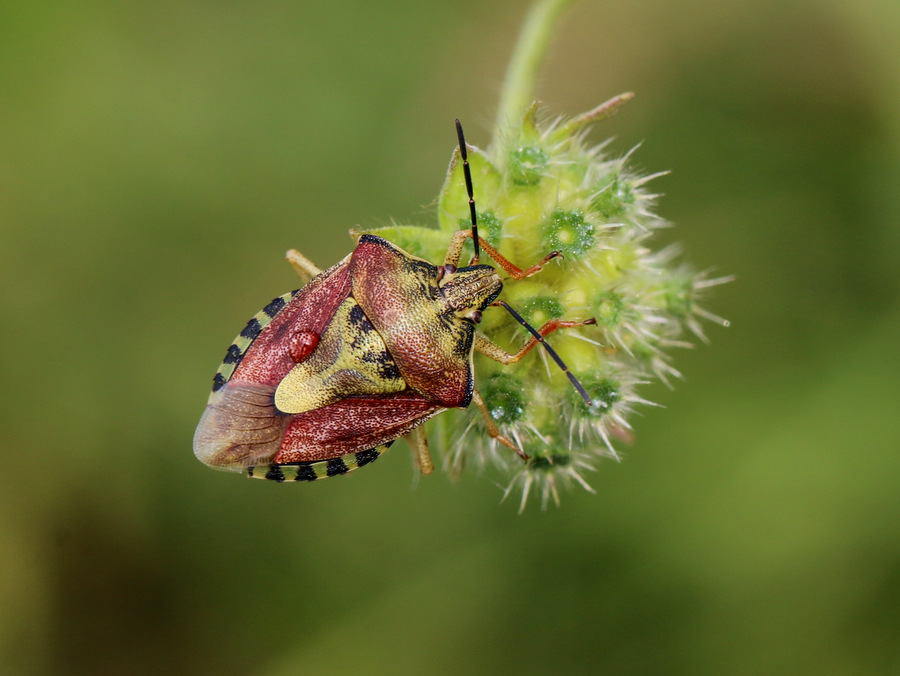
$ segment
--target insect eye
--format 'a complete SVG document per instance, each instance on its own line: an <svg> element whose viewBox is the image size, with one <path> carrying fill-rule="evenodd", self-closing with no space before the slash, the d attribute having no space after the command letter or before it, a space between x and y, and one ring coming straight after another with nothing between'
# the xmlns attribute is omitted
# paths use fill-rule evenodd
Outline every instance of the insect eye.
<svg viewBox="0 0 900 676"><path fill-rule="evenodd" d="M475 325L479 324L482 320L482 312L479 310L474 310L467 316Z"/></svg>

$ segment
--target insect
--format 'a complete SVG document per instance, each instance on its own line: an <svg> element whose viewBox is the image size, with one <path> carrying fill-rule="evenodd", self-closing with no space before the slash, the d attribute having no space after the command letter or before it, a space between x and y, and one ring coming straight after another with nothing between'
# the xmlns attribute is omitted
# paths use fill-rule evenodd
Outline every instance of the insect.
<svg viewBox="0 0 900 676"><path fill-rule="evenodd" d="M527 460L524 451L501 433L474 385L473 351L505 364L515 364L540 342L590 406L591 398L543 337L558 329L594 324L596 320L576 321L551 320L536 330L498 296L504 286L495 267L479 263L482 250L513 279L529 278L560 253L554 251L527 269L517 267L479 236L473 188L462 125L455 121L471 216L471 228L454 233L441 266L413 256L380 237L369 234L361 236L353 253L323 272L296 250L289 251L286 258L307 285L274 299L250 320L229 348L214 378L212 392L193 439L195 456L209 466L276 481L308 481L345 474L377 459L399 437L407 440L424 475L434 470L422 423L448 409L477 406L490 436ZM516 353L509 353L476 331L484 310L502 305L532 336ZM458 266L466 239L473 240L474 255L468 266Z"/></svg>

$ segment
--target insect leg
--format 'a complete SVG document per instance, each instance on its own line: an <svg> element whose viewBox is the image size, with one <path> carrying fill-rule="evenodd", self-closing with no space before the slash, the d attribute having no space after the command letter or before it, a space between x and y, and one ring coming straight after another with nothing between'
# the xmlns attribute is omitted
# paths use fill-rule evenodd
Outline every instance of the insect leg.
<svg viewBox="0 0 900 676"><path fill-rule="evenodd" d="M466 238L471 236L471 231L467 230L461 230L454 233L445 256L444 265L445 268L449 267L453 269L457 269L461 255L464 242Z"/></svg>
<svg viewBox="0 0 900 676"><path fill-rule="evenodd" d="M552 320L543 325L540 330L536 330L516 311L503 300L497 300L490 305L504 307L518 322L530 332L533 336L517 354L510 354L477 334L475 346L481 353L505 364L516 362L538 343L542 345L548 354L565 374L588 406L592 406L593 402L583 386L571 372L557 353L543 338L550 333L560 327L579 326L596 324L596 320L592 318L581 322L561 322L557 320Z"/></svg>
<svg viewBox="0 0 900 676"><path fill-rule="evenodd" d="M562 255L559 251L554 251L545 256L541 261L524 270L514 264L503 256L483 238L479 237L480 246L482 250L512 277L518 280L528 277L540 271L547 262ZM472 230L458 230L453 236L445 257L444 266L458 267L459 260L461 256L463 245L466 239L472 237Z"/></svg>
<svg viewBox="0 0 900 676"><path fill-rule="evenodd" d="M422 474L427 475L431 474L434 468L430 453L426 435L423 426L419 426L404 437L413 452L416 461Z"/></svg>
<svg viewBox="0 0 900 676"><path fill-rule="evenodd" d="M489 436L512 450L524 460L530 459L514 442L501 434L498 427L484 401L478 391L473 391L472 401L478 409L484 419L486 430Z"/></svg>
<svg viewBox="0 0 900 676"><path fill-rule="evenodd" d="M286 258L300 278L305 282L309 281L314 277L321 273L322 271L298 251L294 249L289 249L286 254Z"/></svg>
<svg viewBox="0 0 900 676"><path fill-rule="evenodd" d="M475 333L475 346L477 351L494 360L506 365L516 363L537 345L541 342L535 337L530 338L518 352L514 353L508 352L479 333ZM537 330L543 338L560 328L569 328L597 324L594 318L582 321L563 321L554 319L547 322Z"/></svg>

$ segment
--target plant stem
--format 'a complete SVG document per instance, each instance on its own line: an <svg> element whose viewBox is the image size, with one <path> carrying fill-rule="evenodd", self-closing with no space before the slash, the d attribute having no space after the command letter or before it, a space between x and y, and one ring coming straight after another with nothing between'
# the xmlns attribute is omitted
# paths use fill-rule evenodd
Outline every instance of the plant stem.
<svg viewBox="0 0 900 676"><path fill-rule="evenodd" d="M538 71L546 55L551 37L555 30L560 17L575 0L538 0L532 7L523 26L505 77L493 134L493 142L497 144L502 138L505 130L512 124L518 123L525 110L533 102Z"/></svg>

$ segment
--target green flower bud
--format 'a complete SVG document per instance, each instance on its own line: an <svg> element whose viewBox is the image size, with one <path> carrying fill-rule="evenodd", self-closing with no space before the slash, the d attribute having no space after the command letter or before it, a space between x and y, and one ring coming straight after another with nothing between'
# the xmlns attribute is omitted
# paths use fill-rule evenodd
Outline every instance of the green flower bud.
<svg viewBox="0 0 900 676"><path fill-rule="evenodd" d="M520 310L520 314L531 324L538 327L549 321L563 317L565 309L562 303L555 297L545 295L531 297L523 304Z"/></svg>
<svg viewBox="0 0 900 676"><path fill-rule="evenodd" d="M526 388L522 382L510 374L499 372L489 378L481 393L488 410L495 422L499 425L510 425L520 421L525 417L527 402Z"/></svg>
<svg viewBox="0 0 900 676"><path fill-rule="evenodd" d="M509 152L508 163L509 178L514 185L521 186L534 186L540 183L546 169L549 158L548 154L540 147L533 147L525 146L515 148Z"/></svg>
<svg viewBox="0 0 900 676"><path fill-rule="evenodd" d="M499 242L503 233L503 223L491 210L483 212L477 212L478 226L480 236L485 238L490 242ZM467 229L471 227L471 221L469 216L458 219L459 229ZM471 246L468 241L467 246Z"/></svg>
<svg viewBox="0 0 900 676"><path fill-rule="evenodd" d="M593 316L597 319L598 325L606 329L615 329L621 324L625 316L625 300L621 294L613 290L600 290L597 294L592 304Z"/></svg>
<svg viewBox="0 0 900 676"><path fill-rule="evenodd" d="M545 247L549 250L558 250L565 256L576 258L588 252L595 246L595 227L591 222L586 222L582 211L578 209L567 211L561 208L555 208L543 227L543 240Z"/></svg>
<svg viewBox="0 0 900 676"><path fill-rule="evenodd" d="M621 218L628 208L634 204L636 199L629 182L623 181L618 174L613 174L607 177L608 182L596 191L590 202L591 209L607 220Z"/></svg>

